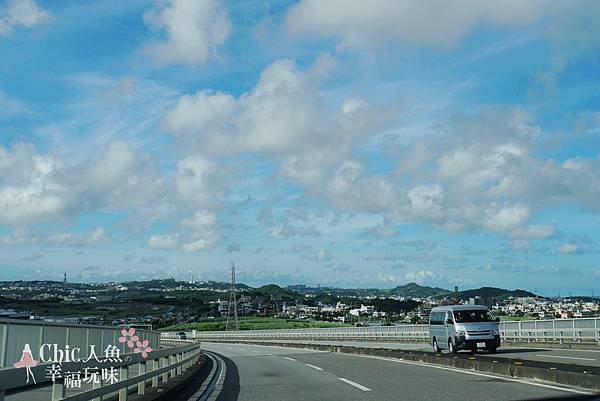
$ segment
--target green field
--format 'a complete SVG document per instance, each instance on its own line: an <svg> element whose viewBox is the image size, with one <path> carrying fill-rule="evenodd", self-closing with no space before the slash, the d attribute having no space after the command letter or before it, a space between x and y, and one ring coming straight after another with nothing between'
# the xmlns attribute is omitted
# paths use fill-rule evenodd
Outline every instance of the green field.
<svg viewBox="0 0 600 401"><path fill-rule="evenodd" d="M256 318L240 318L239 321L240 330L258 330L281 329L308 328L341 327L346 326L338 323L316 321L275 319L271 317L258 317ZM192 323L187 323L174 325L160 329L165 331L184 330L211 331L221 331L225 330L226 320L222 319L217 320Z"/></svg>

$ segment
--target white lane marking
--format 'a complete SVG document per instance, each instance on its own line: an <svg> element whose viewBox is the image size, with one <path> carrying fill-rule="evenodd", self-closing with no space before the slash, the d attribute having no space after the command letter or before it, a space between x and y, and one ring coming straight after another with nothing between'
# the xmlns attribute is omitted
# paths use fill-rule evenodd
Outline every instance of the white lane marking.
<svg viewBox="0 0 600 401"><path fill-rule="evenodd" d="M260 351L256 351L254 350L251 352L255 353L260 354Z"/></svg>
<svg viewBox="0 0 600 401"><path fill-rule="evenodd" d="M284 358L289 360L292 361L296 361L296 359L288 357L284 357Z"/></svg>
<svg viewBox="0 0 600 401"><path fill-rule="evenodd" d="M306 364L306 366L310 367L319 371L322 371L323 369L317 366L309 364Z"/></svg>
<svg viewBox="0 0 600 401"><path fill-rule="evenodd" d="M536 354L535 356L539 357L552 358L571 359L578 360L595 361L597 360L592 358L572 357L564 356L552 355L548 355Z"/></svg>
<svg viewBox="0 0 600 401"><path fill-rule="evenodd" d="M593 392L585 391L561 387L542 383L536 383L524 380L502 376L480 373L461 369L435 365L419 362L415 362L390 358L374 356L351 354L341 354L343 355L347 355L359 357L377 359L391 362L407 364L438 369L451 371L471 375L491 378L514 382L557 390L561 391L587 395L596 394Z"/></svg>
<svg viewBox="0 0 600 401"><path fill-rule="evenodd" d="M371 391L371 389L345 378L337 378L340 380L363 391Z"/></svg>

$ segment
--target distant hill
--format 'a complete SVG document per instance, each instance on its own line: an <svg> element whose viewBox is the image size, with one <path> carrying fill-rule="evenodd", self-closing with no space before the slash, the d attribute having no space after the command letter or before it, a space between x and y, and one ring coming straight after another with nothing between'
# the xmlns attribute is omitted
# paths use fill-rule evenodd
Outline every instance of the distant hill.
<svg viewBox="0 0 600 401"><path fill-rule="evenodd" d="M524 290L520 289L510 290L500 288L492 287L481 287L481 288L463 291L458 292L461 299L466 299L477 296L481 297L483 299L487 299L494 298L500 300L505 299L511 297L536 297L537 295L531 292Z"/></svg>
<svg viewBox="0 0 600 401"><path fill-rule="evenodd" d="M489 299L494 298L498 300L502 300L511 297L536 297L535 293L520 289L511 290L493 287L481 287L481 288L459 291L458 295L460 299L467 299L478 296L484 299ZM421 286L415 283L408 283L408 284L396 287L389 290L389 295L395 295L407 297L415 297L419 298L430 297L436 298L453 297L455 292L438 287Z"/></svg>
<svg viewBox="0 0 600 401"><path fill-rule="evenodd" d="M254 289L253 294L266 298L285 299L289 299L291 300L303 297L298 293L281 287L275 284L268 284Z"/></svg>
<svg viewBox="0 0 600 401"><path fill-rule="evenodd" d="M422 286L415 283L408 283L408 284L396 287L390 290L389 291L390 295L395 295L407 297L438 297L447 295L451 293L450 291L442 288L436 287Z"/></svg>

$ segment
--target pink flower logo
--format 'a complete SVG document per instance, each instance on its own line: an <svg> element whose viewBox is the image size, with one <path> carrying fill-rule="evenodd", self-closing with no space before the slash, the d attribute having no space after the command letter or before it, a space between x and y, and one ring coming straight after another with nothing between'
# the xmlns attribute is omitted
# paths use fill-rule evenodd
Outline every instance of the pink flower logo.
<svg viewBox="0 0 600 401"><path fill-rule="evenodd" d="M149 341L150 340L146 339L142 341L137 341L136 346L135 350L134 348L134 353L141 353L142 356L145 360L148 356L148 353L152 351L152 349L149 345Z"/></svg>
<svg viewBox="0 0 600 401"><path fill-rule="evenodd" d="M128 330L126 329L122 329L121 332L122 336L118 339L119 343L125 343L126 341L128 348L133 348L135 343L135 342L139 341L139 337L135 334L135 328L129 328Z"/></svg>
<svg viewBox="0 0 600 401"><path fill-rule="evenodd" d="M131 328L127 329L122 329L121 332L122 336L118 338L119 343L126 343L129 348L133 349L134 353L140 353L145 360L148 356L148 353L152 351L152 348L149 347L149 340L146 339L140 342L140 338L135 333L135 328Z"/></svg>

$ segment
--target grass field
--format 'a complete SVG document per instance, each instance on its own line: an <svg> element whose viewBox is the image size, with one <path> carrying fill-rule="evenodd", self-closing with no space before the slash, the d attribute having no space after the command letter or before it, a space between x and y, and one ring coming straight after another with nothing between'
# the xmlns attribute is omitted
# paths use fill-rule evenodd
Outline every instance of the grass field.
<svg viewBox="0 0 600 401"><path fill-rule="evenodd" d="M275 319L271 317L254 317L252 318L240 318L239 321L240 330L258 330L281 329L306 328L341 327L345 325L337 323L317 321ZM171 326L161 329L166 331L183 330L216 331L225 330L226 320L220 318L219 320L180 324Z"/></svg>

